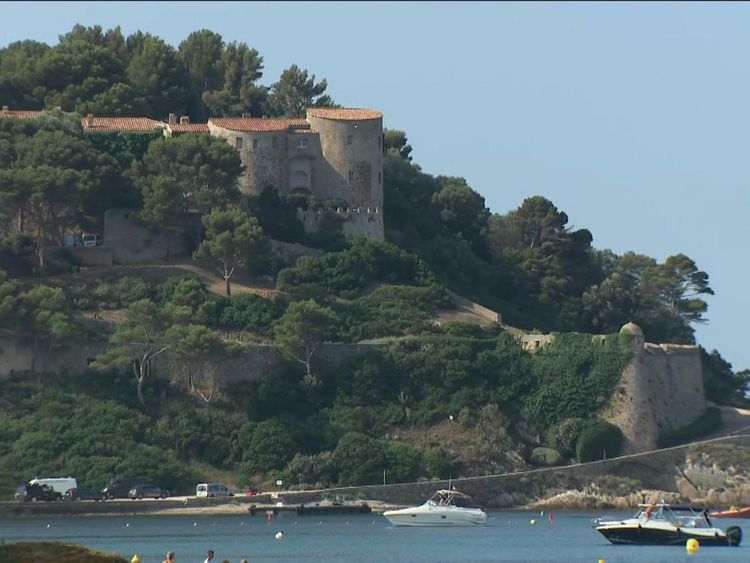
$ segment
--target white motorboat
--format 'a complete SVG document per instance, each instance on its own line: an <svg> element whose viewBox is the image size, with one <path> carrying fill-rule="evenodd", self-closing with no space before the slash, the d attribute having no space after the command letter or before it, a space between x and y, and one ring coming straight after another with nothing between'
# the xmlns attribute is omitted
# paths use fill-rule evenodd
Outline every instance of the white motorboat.
<svg viewBox="0 0 750 563"><path fill-rule="evenodd" d="M486 524L487 515L481 508L473 504L470 497L455 490L443 490L438 491L422 505L398 510L385 511L383 515L393 526L469 526Z"/></svg>
<svg viewBox="0 0 750 563"><path fill-rule="evenodd" d="M619 544L684 545L688 539L696 539L701 546L738 546L742 538L742 530L736 526L731 526L724 531L713 526L708 516L707 510L688 506L675 506L663 502L639 505L640 509L633 518L621 520L613 520L599 519L594 522L597 531L606 537L611 543Z"/></svg>

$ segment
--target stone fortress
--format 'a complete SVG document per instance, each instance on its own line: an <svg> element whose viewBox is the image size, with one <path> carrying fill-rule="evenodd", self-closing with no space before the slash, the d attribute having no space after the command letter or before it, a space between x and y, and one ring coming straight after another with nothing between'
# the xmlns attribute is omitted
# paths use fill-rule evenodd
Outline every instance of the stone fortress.
<svg viewBox="0 0 750 563"><path fill-rule="evenodd" d="M355 234L378 240L384 240L383 205L383 166L384 142L382 113L374 110L351 108L308 108L306 118L209 118L208 123L191 123L187 117L170 114L166 122L140 117L100 117L89 114L81 119L83 131L90 134L151 133L161 130L168 137L185 134L207 134L225 139L239 151L245 171L240 179L240 188L246 193L258 193L267 186L276 187L282 195L297 193L316 196L321 199L335 199L346 203L335 211L342 219L342 230L348 234ZM323 213L298 209L298 215L307 232L317 232ZM41 114L37 111L13 111L3 105L0 118L35 118Z"/></svg>

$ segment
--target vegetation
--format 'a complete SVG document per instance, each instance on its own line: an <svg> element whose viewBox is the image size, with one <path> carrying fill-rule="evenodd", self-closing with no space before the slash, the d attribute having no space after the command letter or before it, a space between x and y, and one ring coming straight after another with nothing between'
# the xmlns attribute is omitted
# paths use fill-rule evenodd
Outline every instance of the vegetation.
<svg viewBox="0 0 750 563"><path fill-rule="evenodd" d="M85 374L17 376L9 381L0 400L0 466L6 487L35 473L68 473L95 487L124 474L144 474L173 490L187 490L209 470L229 471L239 485L267 483L280 477L299 486L380 482L384 469L392 481L477 474L617 455L623 437L618 430L601 420L629 356L629 335L613 335L626 321L638 322L650 342L694 343L693 324L705 322L710 277L689 257L679 253L660 262L646 256L594 249L590 231L570 227L568 215L543 196L530 196L506 214L491 213L464 178L427 175L413 160L405 131L385 131L384 198L385 242L344 236L335 209L341 201L280 192L276 185L250 195L239 193L240 156L226 141L205 135L83 134L81 114L144 115L159 119L174 111L200 121L211 115L301 115L307 106L333 106L325 81L292 64L271 87L262 86L263 57L256 50L204 29L191 34L175 49L153 35L77 26L54 46L23 40L0 50L0 98L12 108L46 109L38 119L0 119L0 331L38 351L55 352L82 340L107 343ZM131 208L146 229L169 225L190 230L195 259L210 265L225 281L225 295L216 295L197 277L154 279L135 273L84 274L63 244L70 235L100 231L107 208ZM556 333L552 343L531 354L499 324L488 327L435 320L453 305L450 289L498 311L511 326ZM717 352L702 351L707 398L722 403L745 405L750 372L735 373ZM242 358L251 343L275 344L280 353L259 380L220 385L215 376L217 359ZM274 298L231 292L239 277L269 275ZM310 254L286 264L271 249L271 239L306 245ZM329 214L318 234L308 235L296 215L298 207ZM346 353L328 354L325 343L351 344L370 339L389 342ZM716 423L707 410L700 425L662 438L669 443ZM427 435L430 429L459 436L471 445L464 449ZM105 313L117 321L109 329L89 319Z"/></svg>
<svg viewBox="0 0 750 563"><path fill-rule="evenodd" d="M6 545L0 545L0 563L37 563L41 561L54 561L60 563L126 563L127 559L117 554L109 554L77 545L58 542L18 542Z"/></svg>
<svg viewBox="0 0 750 563"><path fill-rule="evenodd" d="M658 437L657 442L658 447L662 448L674 446L696 440L713 432L721 426L721 411L716 407L708 407L701 415L688 425L668 432L663 433Z"/></svg>

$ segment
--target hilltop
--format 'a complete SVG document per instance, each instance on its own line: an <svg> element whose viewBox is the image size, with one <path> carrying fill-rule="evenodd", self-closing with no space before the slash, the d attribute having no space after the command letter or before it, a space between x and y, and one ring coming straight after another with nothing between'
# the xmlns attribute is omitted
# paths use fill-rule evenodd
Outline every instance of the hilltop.
<svg viewBox="0 0 750 563"><path fill-rule="evenodd" d="M692 324L705 321L710 276L681 253L659 262L647 256L596 249L591 231L570 227L568 214L542 195L529 197L507 213L492 213L464 178L427 174L413 160L405 131L383 129L379 110L337 107L321 83L293 64L272 87L259 86L263 58L246 44L229 43L206 29L190 35L177 51L156 37L77 26L53 47L24 41L0 50L0 135L0 319L5 393L0 400L0 468L5 488L34 474L68 473L95 487L120 474L143 474L175 490L187 491L196 480L222 479L242 488L282 480L299 488L380 482L385 468L393 481L471 476L610 457L633 444L634 424L616 417L645 372L654 386L675 382L672 357L688 358L695 412L649 419L649 440L678 443L717 429L721 419L704 401L744 406L749 373L734 373L718 352L696 348ZM96 85L85 74L92 61L107 62ZM222 72L200 66L206 48ZM535 335L533 352L525 346L524 333ZM633 322L640 332L619 330Z"/></svg>

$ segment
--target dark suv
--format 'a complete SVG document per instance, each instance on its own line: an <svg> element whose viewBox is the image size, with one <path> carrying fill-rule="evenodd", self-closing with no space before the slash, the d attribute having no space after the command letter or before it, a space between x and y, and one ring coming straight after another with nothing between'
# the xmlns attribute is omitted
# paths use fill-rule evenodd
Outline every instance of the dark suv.
<svg viewBox="0 0 750 563"><path fill-rule="evenodd" d="M53 489L48 485L30 484L20 485L15 494L16 500L23 501L29 501L33 502L40 501L58 501L62 499L62 495Z"/></svg>
<svg viewBox="0 0 750 563"><path fill-rule="evenodd" d="M105 499L128 498L128 494L131 489L140 484L147 484L150 480L145 477L135 477L131 478L126 478L116 479L107 484L105 488L101 491Z"/></svg>
<svg viewBox="0 0 750 563"><path fill-rule="evenodd" d="M148 484L140 484L132 488L128 493L128 497L132 499L155 498L153 499L165 498L169 496L169 491L162 489L156 485Z"/></svg>

